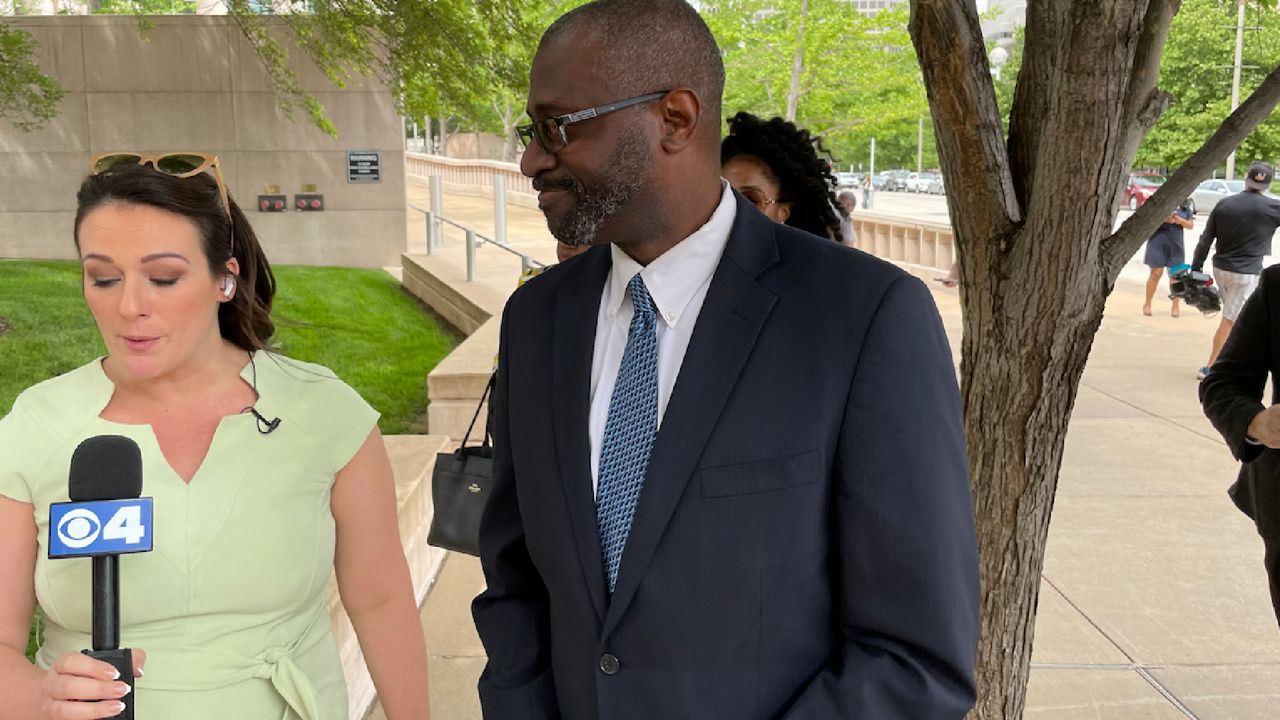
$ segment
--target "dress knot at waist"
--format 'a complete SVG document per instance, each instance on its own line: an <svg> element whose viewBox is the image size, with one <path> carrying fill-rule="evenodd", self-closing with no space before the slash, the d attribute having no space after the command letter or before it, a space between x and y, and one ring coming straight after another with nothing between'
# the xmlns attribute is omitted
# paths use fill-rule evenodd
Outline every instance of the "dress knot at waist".
<svg viewBox="0 0 1280 720"><path fill-rule="evenodd" d="M318 691L310 678L294 659L304 655L327 636L328 626L313 620L291 645L269 646L252 655L211 647L183 647L147 646L146 675L138 680L140 696L151 690L171 692L194 692L214 690L257 679L268 681L293 714L302 720L327 720L333 715L324 712ZM41 649L40 664L46 668L58 654L84 646L90 639L51 624L46 629L45 645Z"/></svg>
<svg viewBox="0 0 1280 720"><path fill-rule="evenodd" d="M298 666L289 654L287 649L282 647L271 647L261 654L261 662L257 668L254 677L268 680L285 701L289 708L303 720L324 720L316 690L310 679Z"/></svg>
<svg viewBox="0 0 1280 720"><path fill-rule="evenodd" d="M277 646L268 648L252 657L220 650L160 648L148 652L146 676L138 682L143 695L149 689L180 692L213 690L256 679L268 681L293 713L303 720L327 720L330 716L324 712L317 690L309 677L298 665L287 647ZM200 668L198 677L190 671L195 668Z"/></svg>

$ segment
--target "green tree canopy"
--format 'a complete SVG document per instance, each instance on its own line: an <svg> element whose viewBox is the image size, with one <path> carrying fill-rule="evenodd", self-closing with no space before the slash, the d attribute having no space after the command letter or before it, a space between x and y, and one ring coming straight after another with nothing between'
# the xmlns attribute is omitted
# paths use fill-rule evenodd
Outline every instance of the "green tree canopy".
<svg viewBox="0 0 1280 720"><path fill-rule="evenodd" d="M925 117L925 167L936 166L937 162L923 81L907 30L908 6L904 4L869 17L857 12L852 3L835 0L814 0L779 3L768 0L703 0L701 10L723 50L727 76L724 107L727 115L743 110L762 116L788 116L788 101L793 91L796 95L793 121L819 135L843 166L867 162L871 137L877 138L877 167L915 164L918 119Z"/></svg>
<svg viewBox="0 0 1280 720"><path fill-rule="evenodd" d="M1159 85L1176 99L1140 146L1135 165L1139 167L1176 168L1202 144L1231 112L1230 101L1238 3L1234 0L1184 0L1172 24L1161 62ZM1240 95L1243 100L1259 86L1269 70L1280 64L1280 13L1249 1L1246 12ZM1238 161L1280 158L1280 117L1274 114L1249 135L1238 148Z"/></svg>
<svg viewBox="0 0 1280 720"><path fill-rule="evenodd" d="M508 48L527 46L536 33L528 9L536 0L295 0L226 0L227 12L252 43L274 83L283 109L291 116L300 108L324 131L337 134L319 102L303 89L290 63L290 52L299 48L340 88L355 74L378 77L391 89L403 113L412 117L446 114L481 118L489 98L487 91L497 85L518 87L528 70L521 54L508 52ZM58 98L56 81L41 74L34 61L36 46L29 35L0 23L0 116L24 127L35 127L54 115ZM148 28L147 16L189 12L188 0L103 0L100 12L138 14L142 32Z"/></svg>

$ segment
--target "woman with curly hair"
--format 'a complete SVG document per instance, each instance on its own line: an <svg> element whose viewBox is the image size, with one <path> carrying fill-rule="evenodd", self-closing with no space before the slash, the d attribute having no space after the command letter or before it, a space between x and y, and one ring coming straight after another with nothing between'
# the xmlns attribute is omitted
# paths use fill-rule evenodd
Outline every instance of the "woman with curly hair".
<svg viewBox="0 0 1280 720"><path fill-rule="evenodd" d="M793 123L778 117L766 120L746 112L740 112L729 119L729 134L723 139L721 149L722 175L734 188L772 220L836 241L841 239L841 218L844 212L834 196L835 179L831 172L829 162L818 155L827 153L820 140Z"/></svg>

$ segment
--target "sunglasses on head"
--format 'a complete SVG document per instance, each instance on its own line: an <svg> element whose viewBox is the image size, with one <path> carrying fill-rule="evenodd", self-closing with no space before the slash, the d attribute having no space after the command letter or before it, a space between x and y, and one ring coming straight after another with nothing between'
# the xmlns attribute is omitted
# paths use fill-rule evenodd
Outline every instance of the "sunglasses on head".
<svg viewBox="0 0 1280 720"><path fill-rule="evenodd" d="M204 172L210 172L215 180L221 201L230 222L232 217L226 188L219 166L219 161L216 155L200 152L176 152L156 154L146 154L123 152L113 152L94 155L90 161L91 172L95 175L107 173L121 167L137 165L150 166L157 171L178 178L188 178Z"/></svg>

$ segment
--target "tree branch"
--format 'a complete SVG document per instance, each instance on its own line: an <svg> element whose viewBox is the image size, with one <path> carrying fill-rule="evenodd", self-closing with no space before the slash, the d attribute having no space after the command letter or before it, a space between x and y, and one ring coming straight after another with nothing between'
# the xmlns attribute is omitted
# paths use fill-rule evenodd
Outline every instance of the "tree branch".
<svg viewBox="0 0 1280 720"><path fill-rule="evenodd" d="M1203 145L1114 233L1103 241L1101 269L1109 285L1114 283L1124 265L1177 205L1189 195L1196 185L1204 178L1263 121L1268 117L1280 101L1280 65L1271 72L1257 89L1232 113Z"/></svg>
<svg viewBox="0 0 1280 720"><path fill-rule="evenodd" d="M1113 178L1118 184L1132 165L1140 144L1174 100L1173 96L1157 88L1157 84L1164 48L1173 18L1180 6L1182 0L1151 0L1142 20L1141 33L1136 47L1122 110L1122 128L1126 129L1120 156L1121 162L1114 167L1119 176Z"/></svg>
<svg viewBox="0 0 1280 720"><path fill-rule="evenodd" d="M1127 89L1123 112L1124 127L1133 128L1122 157L1128 159L1133 157L1142 139L1163 113L1172 97L1156 89L1165 44L1173 19L1181 4L1181 0L1151 0L1142 22L1141 35L1136 49Z"/></svg>
<svg viewBox="0 0 1280 720"><path fill-rule="evenodd" d="M1022 221L1022 210L1015 196L997 105L974 0L958 3L953 0L912 0L909 28L920 62L928 94L945 182L950 188L963 189L965 196L964 212L951 212L957 243L1001 237Z"/></svg>
<svg viewBox="0 0 1280 720"><path fill-rule="evenodd" d="M1011 107L1008 134L1008 154L1016 196L1021 206L1025 207L1032 194L1032 187L1045 121L1048 116L1051 98L1043 89L1053 86L1053 79L1060 70L1068 35L1064 30L1069 10L1069 3L1045 0L1028 2L1023 48L1021 52L1021 63Z"/></svg>

